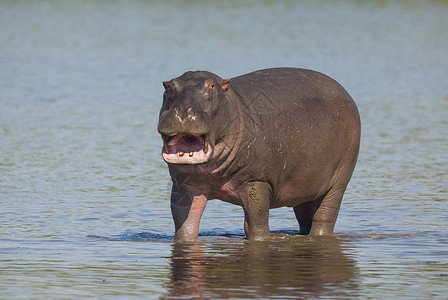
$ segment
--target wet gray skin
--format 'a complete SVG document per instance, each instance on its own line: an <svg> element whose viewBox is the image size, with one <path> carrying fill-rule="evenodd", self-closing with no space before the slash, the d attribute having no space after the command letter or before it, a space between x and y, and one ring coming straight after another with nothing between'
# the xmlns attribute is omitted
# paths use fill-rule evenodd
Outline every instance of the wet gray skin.
<svg viewBox="0 0 448 300"><path fill-rule="evenodd" d="M227 80L205 71L188 72L179 77L164 83L165 90L158 128L163 140L162 156L168 164L172 182L171 205L177 240L188 241L197 239L200 219L209 199L218 199L241 206L245 214L244 227L247 238L251 240L267 240L270 235L268 223L269 209L286 206L293 208L300 227L300 234L332 235L344 192L353 172L357 159L360 140L360 119L356 105L348 93L336 81L316 71L292 68L273 68L254 72Z"/></svg>

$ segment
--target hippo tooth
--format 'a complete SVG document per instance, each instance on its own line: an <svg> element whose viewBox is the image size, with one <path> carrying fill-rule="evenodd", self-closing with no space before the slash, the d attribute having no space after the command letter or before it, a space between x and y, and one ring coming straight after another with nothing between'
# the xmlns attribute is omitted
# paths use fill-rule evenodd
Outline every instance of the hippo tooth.
<svg viewBox="0 0 448 300"><path fill-rule="evenodd" d="M164 148L166 153L169 154L170 153L170 149L167 143L164 141Z"/></svg>
<svg viewBox="0 0 448 300"><path fill-rule="evenodd" d="M179 154L181 157L185 154L184 153L182 150L180 153L179 151Z"/></svg>
<svg viewBox="0 0 448 300"><path fill-rule="evenodd" d="M194 153L192 150L189 154L190 157L192 157Z"/></svg>
<svg viewBox="0 0 448 300"><path fill-rule="evenodd" d="M204 153L207 154L208 150L208 143L209 142L205 141L204 148Z"/></svg>

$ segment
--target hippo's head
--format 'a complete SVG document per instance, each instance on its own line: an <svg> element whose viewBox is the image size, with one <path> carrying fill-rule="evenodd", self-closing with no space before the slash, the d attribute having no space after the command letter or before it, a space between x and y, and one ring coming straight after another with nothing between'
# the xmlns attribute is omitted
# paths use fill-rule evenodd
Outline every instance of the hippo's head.
<svg viewBox="0 0 448 300"><path fill-rule="evenodd" d="M220 102L228 88L231 80L224 80L213 74L208 72L199 71L197 72L188 72L179 77L163 83L165 90L163 98L163 103L159 117L158 130L162 137L164 145L162 151L163 158L167 163L174 164L200 164L209 161L213 156L213 152L216 141L216 132L212 127L213 120L220 106Z"/></svg>

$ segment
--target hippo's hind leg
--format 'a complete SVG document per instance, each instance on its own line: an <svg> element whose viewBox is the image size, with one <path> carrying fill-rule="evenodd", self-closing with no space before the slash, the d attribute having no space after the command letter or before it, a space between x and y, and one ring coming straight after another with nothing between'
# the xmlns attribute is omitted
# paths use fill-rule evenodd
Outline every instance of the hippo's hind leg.
<svg viewBox="0 0 448 300"><path fill-rule="evenodd" d="M299 235L332 235L338 214L345 188L342 188L328 193L320 199L303 203L295 207L294 208L295 215L300 227Z"/></svg>
<svg viewBox="0 0 448 300"><path fill-rule="evenodd" d="M313 216L316 210L316 205L317 207L316 201L310 201L301 204L295 207L294 206L294 211L295 215L300 227L300 231L299 234L302 235L308 235L311 230L313 218Z"/></svg>
<svg viewBox="0 0 448 300"><path fill-rule="evenodd" d="M322 200L313 216L313 220L310 235L332 235L342 200L342 198L346 188L345 187L339 189L330 191Z"/></svg>

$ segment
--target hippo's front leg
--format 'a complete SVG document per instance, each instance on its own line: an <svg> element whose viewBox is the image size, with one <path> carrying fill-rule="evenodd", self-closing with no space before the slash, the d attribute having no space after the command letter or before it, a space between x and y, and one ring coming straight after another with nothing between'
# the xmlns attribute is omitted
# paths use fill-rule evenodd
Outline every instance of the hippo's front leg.
<svg viewBox="0 0 448 300"><path fill-rule="evenodd" d="M268 222L271 197L271 187L269 184L261 182L250 182L242 186L244 186L240 192L240 195L245 215L244 227L247 239L252 240L265 240L270 237L269 226Z"/></svg>
<svg viewBox="0 0 448 300"><path fill-rule="evenodd" d="M173 185L171 197L171 210L175 225L175 240L180 241L195 241L198 236L200 221L203 212L206 206L207 199L199 190L183 189L175 185Z"/></svg>

